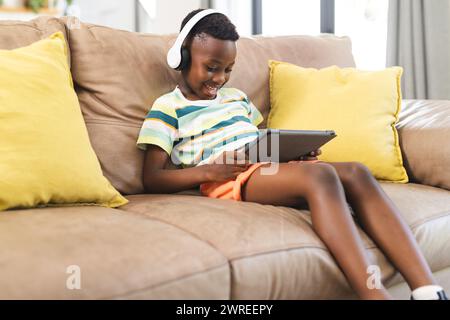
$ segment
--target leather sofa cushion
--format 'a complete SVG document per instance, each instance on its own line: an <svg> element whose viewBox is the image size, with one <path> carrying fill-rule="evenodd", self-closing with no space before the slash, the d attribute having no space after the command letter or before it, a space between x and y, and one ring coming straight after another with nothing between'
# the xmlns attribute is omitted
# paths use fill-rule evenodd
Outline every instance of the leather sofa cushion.
<svg viewBox="0 0 450 320"><path fill-rule="evenodd" d="M59 19L52 17L42 17L29 21L0 21L0 49L5 49L9 50L21 47L27 46L37 41L47 38L55 32L61 31L67 40L67 35L64 23Z"/></svg>
<svg viewBox="0 0 450 320"><path fill-rule="evenodd" d="M170 37L166 36L143 35L88 24L80 24L80 28L69 30L70 36L69 41L73 59L72 74L83 114L93 147L101 163L104 174L121 193L130 194L143 192L142 173L144 153L136 147L137 137L144 118L156 98L163 93L173 89L176 82L176 74L165 67L165 58L164 53L169 47Z"/></svg>
<svg viewBox="0 0 450 320"><path fill-rule="evenodd" d="M0 299L182 299L187 296L196 299L229 299L229 269L227 261L220 253L208 244L193 237L186 232L159 221L130 214L119 210L96 207L65 207L9 211L0 213L0 263L1 267L0 288ZM81 268L81 290L68 290L65 283L71 274L66 273L67 267L75 264Z"/></svg>
<svg viewBox="0 0 450 320"><path fill-rule="evenodd" d="M142 173L144 153L136 148L137 137L144 118L156 98L170 91L175 87L179 73L169 68L166 63L166 54L174 39L175 35L155 35L134 33L81 23L79 28L69 29L69 39L73 62L72 72L81 106L93 147L97 154L106 177L123 194L137 194L143 192ZM349 39L329 36L318 37L294 36L292 37L266 38L262 37L242 38L238 43L239 56L229 84L245 91L266 117L269 111L268 58L279 59L306 66L319 67L335 64L343 67L354 65Z"/></svg>
<svg viewBox="0 0 450 320"><path fill-rule="evenodd" d="M174 225L209 243L229 259L232 270L231 299L319 299L354 297L343 276L328 251L312 229L309 212L304 210L228 200L220 200L197 196L178 195L135 195L126 197L131 201L121 209L150 218L156 218ZM418 240L433 271L437 271L450 266L450 191L414 184L403 185L382 183L383 188L399 207ZM359 229L371 261L380 266L384 283L389 286L399 283L401 279L392 266L369 238Z"/></svg>
<svg viewBox="0 0 450 320"><path fill-rule="evenodd" d="M404 100L397 127L399 134L401 148L403 152L404 164L411 180L423 184L445 188L450 190L450 142L450 101L428 100Z"/></svg>

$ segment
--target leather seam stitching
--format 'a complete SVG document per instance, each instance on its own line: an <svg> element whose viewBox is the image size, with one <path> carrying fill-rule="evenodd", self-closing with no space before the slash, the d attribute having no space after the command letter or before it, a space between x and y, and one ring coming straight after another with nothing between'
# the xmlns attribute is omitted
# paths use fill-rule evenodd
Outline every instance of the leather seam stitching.
<svg viewBox="0 0 450 320"><path fill-rule="evenodd" d="M417 229L425 223L431 221L439 219L446 217L450 215L450 211L444 211L444 212L437 214L431 217L425 218L411 225L410 228L413 230Z"/></svg>
<svg viewBox="0 0 450 320"><path fill-rule="evenodd" d="M225 263L218 266L213 267L200 271L195 272L191 274L180 277L162 282L157 284L148 286L143 288L130 291L123 294L121 294L105 298L100 298L100 300L108 300L122 298L132 294L144 291L151 289L153 289L166 285L182 280L188 278L193 277L206 272L210 273L211 272L229 265L228 263Z"/></svg>

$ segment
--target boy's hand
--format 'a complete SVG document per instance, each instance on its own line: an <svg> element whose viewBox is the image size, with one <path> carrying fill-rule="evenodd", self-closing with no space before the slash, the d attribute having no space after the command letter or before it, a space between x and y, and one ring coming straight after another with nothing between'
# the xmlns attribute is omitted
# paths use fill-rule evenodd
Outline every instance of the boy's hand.
<svg viewBox="0 0 450 320"><path fill-rule="evenodd" d="M221 181L234 180L241 173L247 170L251 164L248 159L244 159L245 155L236 151L225 151L217 157L214 160L211 164L204 165L206 172L206 179L209 181L219 182Z"/></svg>
<svg viewBox="0 0 450 320"><path fill-rule="evenodd" d="M206 180L210 182L219 182L231 180L235 180L238 175L246 171L251 164L209 164L201 166L206 170L205 172L206 176Z"/></svg>
<svg viewBox="0 0 450 320"><path fill-rule="evenodd" d="M322 153L321 149L316 149L318 150L313 151L310 153L304 156L301 156L299 160L306 161L318 160L317 156L318 157Z"/></svg>

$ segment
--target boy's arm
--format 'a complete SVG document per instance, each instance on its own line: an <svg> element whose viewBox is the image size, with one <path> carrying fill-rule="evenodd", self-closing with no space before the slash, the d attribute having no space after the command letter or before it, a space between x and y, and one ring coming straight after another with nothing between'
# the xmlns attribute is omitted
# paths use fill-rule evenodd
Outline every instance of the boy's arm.
<svg viewBox="0 0 450 320"><path fill-rule="evenodd" d="M161 148L155 145L148 145L145 157L144 164L143 181L146 192L153 193L172 193L190 189L197 187L202 183L207 182L206 174L206 170L200 166L191 168L177 170L165 169L168 162L170 160L168 154Z"/></svg>
<svg viewBox="0 0 450 320"><path fill-rule="evenodd" d="M143 181L146 192L153 193L174 193L198 187L202 183L221 181L226 181L231 179L235 179L238 175L246 170L250 164L247 162L240 164L208 164L190 168L174 170L165 168L169 160L168 154L161 148L155 145L148 145L145 156L144 165Z"/></svg>

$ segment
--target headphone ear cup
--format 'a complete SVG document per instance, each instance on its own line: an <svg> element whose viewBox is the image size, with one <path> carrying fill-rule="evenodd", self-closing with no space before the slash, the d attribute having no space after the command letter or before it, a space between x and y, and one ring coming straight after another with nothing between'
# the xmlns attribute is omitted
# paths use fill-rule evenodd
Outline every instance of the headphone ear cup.
<svg viewBox="0 0 450 320"><path fill-rule="evenodd" d="M188 68L190 63L190 53L188 48L184 47L181 50L181 60L180 65L178 68L179 71L184 70Z"/></svg>

